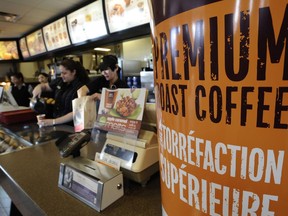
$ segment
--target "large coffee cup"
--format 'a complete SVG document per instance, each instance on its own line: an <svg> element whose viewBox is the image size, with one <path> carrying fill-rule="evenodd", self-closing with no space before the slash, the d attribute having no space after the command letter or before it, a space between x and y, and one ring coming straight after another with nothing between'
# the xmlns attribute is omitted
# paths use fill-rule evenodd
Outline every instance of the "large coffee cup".
<svg viewBox="0 0 288 216"><path fill-rule="evenodd" d="M105 89L105 98L104 107L107 109L111 109L113 108L117 97L118 91L117 89Z"/></svg>
<svg viewBox="0 0 288 216"><path fill-rule="evenodd" d="M264 0L255 1L251 0L236 1L226 0L194 0L188 1L166 0L149 0L152 18L151 29L153 42L154 78L157 117L162 205L163 215L287 215L288 173L287 153L288 147L288 42L288 5L287 0L270 1Z"/></svg>

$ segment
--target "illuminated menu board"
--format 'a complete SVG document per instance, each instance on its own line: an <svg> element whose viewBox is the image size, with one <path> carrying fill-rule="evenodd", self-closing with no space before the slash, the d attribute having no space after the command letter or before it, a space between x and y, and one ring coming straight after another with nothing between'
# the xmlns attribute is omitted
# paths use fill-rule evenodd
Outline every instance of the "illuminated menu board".
<svg viewBox="0 0 288 216"><path fill-rule="evenodd" d="M43 37L42 32L41 30L38 30L27 36L26 37L28 49L31 56L32 56L46 52L46 50Z"/></svg>
<svg viewBox="0 0 288 216"><path fill-rule="evenodd" d="M68 27L72 43L77 43L96 38L103 36L107 34L107 30L105 24L103 10L102 6L102 2L103 1L99 0L97 1L92 3L72 13L67 16Z"/></svg>
<svg viewBox="0 0 288 216"><path fill-rule="evenodd" d="M21 38L19 41L20 48L23 58L27 58L31 56L30 55L27 47L26 38L24 37L25 38Z"/></svg>
<svg viewBox="0 0 288 216"><path fill-rule="evenodd" d="M145 24L150 22L150 15L147 0L105 0L106 15L108 20L109 31L112 33L118 31Z"/></svg>
<svg viewBox="0 0 288 216"><path fill-rule="evenodd" d="M71 44L68 34L68 31L66 23L66 18L64 17L50 24L43 27L44 40L48 51L49 51L67 46Z"/></svg>
<svg viewBox="0 0 288 216"><path fill-rule="evenodd" d="M17 48L17 42L15 41L0 41L0 60L10 60L19 59L19 56Z"/></svg>

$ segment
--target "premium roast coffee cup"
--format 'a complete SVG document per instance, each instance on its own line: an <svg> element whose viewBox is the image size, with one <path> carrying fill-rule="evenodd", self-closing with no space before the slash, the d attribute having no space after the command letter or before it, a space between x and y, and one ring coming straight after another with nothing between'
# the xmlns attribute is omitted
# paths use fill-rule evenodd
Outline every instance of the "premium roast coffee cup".
<svg viewBox="0 0 288 216"><path fill-rule="evenodd" d="M287 159L288 143L288 40L288 0L269 1L265 0L243 0L239 1L223 0L194 0L188 1L166 0L149 0L152 18L151 27L153 46L154 75L157 121L157 132L159 144L159 153L162 206L163 215L287 215L288 173Z"/></svg>
<svg viewBox="0 0 288 216"><path fill-rule="evenodd" d="M116 89L110 90L112 89L106 89L105 92L105 101L104 105L106 109L111 109L113 108L116 101L117 96L118 92L118 90Z"/></svg>

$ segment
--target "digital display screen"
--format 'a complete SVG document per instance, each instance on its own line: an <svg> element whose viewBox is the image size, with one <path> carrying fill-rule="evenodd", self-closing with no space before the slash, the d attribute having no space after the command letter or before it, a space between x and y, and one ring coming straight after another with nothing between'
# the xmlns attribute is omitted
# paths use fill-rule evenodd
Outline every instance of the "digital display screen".
<svg viewBox="0 0 288 216"><path fill-rule="evenodd" d="M27 58L30 57L30 56L27 45L26 40L26 38L21 38L19 41L20 48L23 58Z"/></svg>
<svg viewBox="0 0 288 216"><path fill-rule="evenodd" d="M134 163L135 162L137 157L137 153L114 145L112 144L106 144L106 146L104 150L104 152L111 155L126 161Z"/></svg>
<svg viewBox="0 0 288 216"><path fill-rule="evenodd" d="M2 86L0 86L0 103L2 103L2 99L4 90L4 87Z"/></svg>
<svg viewBox="0 0 288 216"><path fill-rule="evenodd" d="M41 30L38 30L34 32L26 37L28 49L31 56L37 55L42 53L46 52L46 48L44 42L43 35Z"/></svg>
<svg viewBox="0 0 288 216"><path fill-rule="evenodd" d="M92 3L68 15L67 18L68 27L71 39L71 40L73 44L85 41L90 39L94 39L103 36L107 34L107 31L104 19L103 9L102 5L102 1L98 0L98 1Z"/></svg>
<svg viewBox="0 0 288 216"><path fill-rule="evenodd" d="M71 44L68 34L68 31L66 23L66 18L64 17L60 19L45 26L42 30L43 30L44 40L48 51L54 50L60 48L67 46Z"/></svg>
<svg viewBox="0 0 288 216"><path fill-rule="evenodd" d="M108 20L109 31L112 33L115 32L127 29L133 27L148 23L150 22L150 14L147 0L105 0L106 16Z"/></svg>
<svg viewBox="0 0 288 216"><path fill-rule="evenodd" d="M0 60L12 60L19 59L19 56L17 48L17 42L15 41L0 41Z"/></svg>

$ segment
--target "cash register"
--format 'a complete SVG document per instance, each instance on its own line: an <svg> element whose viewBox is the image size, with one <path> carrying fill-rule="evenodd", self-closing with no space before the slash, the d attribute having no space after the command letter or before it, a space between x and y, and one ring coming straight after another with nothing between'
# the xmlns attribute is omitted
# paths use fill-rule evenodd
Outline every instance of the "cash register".
<svg viewBox="0 0 288 216"><path fill-rule="evenodd" d="M156 116L155 103L146 103L143 116L142 126L139 133L137 137L131 137L123 136L123 134L108 132L106 136L107 138L103 147L101 153L96 160L109 161L117 161L120 165L120 169L123 173L124 177L128 178L141 184L145 186L147 182L153 174L159 171L159 165L158 144L156 130Z"/></svg>
<svg viewBox="0 0 288 216"><path fill-rule="evenodd" d="M136 115L139 117L133 119L123 118L115 113L115 111L103 114L102 110L105 111L103 104L105 100L103 97L100 104L96 124L91 132L91 138L89 143L85 147L81 148L81 156L94 160L118 170L122 171L124 177L128 178L145 186L151 176L159 171L159 165L158 144L156 130L156 108L155 103L141 102L137 101L141 108L138 111L136 107L136 112L141 110L142 114ZM115 125L120 125L126 128L120 132L113 130ZM124 97L124 90L118 94L118 102ZM102 93L102 97L106 94L105 93ZM105 127L109 124L110 128ZM137 129L133 130L134 125ZM134 132L130 133L132 129ZM101 126L103 120L103 126ZM146 92L142 93L145 95Z"/></svg>
<svg viewBox="0 0 288 216"><path fill-rule="evenodd" d="M3 87L4 86L0 86L0 122L6 124L10 124L34 120L36 119L36 115L34 111L29 108L30 107L18 106L18 105L11 92L9 91L5 91Z"/></svg>

